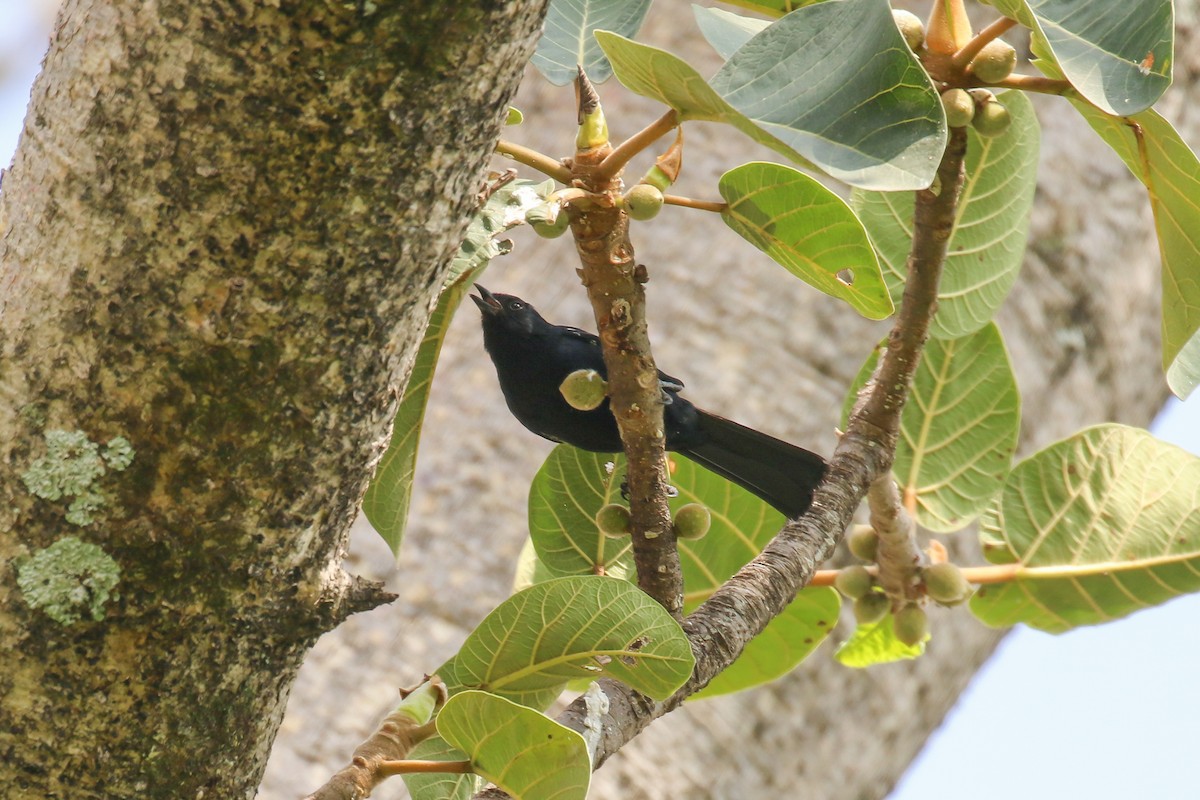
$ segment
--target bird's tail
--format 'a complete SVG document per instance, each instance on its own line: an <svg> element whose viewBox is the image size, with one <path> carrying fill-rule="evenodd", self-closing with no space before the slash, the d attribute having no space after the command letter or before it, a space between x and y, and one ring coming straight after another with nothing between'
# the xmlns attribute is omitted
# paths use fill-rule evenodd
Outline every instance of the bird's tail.
<svg viewBox="0 0 1200 800"><path fill-rule="evenodd" d="M811 504L813 491L824 475L827 464L821 456L719 416L698 409L701 443L678 452L756 495L791 519L799 517Z"/></svg>

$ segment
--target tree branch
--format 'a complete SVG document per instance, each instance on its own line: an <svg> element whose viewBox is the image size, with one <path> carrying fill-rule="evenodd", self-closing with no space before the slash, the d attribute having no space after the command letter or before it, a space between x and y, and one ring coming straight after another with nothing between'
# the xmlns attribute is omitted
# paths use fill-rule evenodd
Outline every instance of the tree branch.
<svg viewBox="0 0 1200 800"><path fill-rule="evenodd" d="M666 469L662 395L649 341L645 310L645 268L636 266L626 215L616 208L596 206L571 212L572 229L582 268L579 273L591 301L606 366L611 408L619 428L627 460L627 475L632 521L632 543L639 587L676 617L682 617L683 593L682 573L667 501L669 481ZM619 175L605 175L604 166L615 151L608 145L578 150L571 164L574 184L596 194L617 196L620 186Z"/></svg>
<svg viewBox="0 0 1200 800"><path fill-rule="evenodd" d="M655 719L671 711L729 666L748 644L811 581L818 565L829 558L871 483L891 470L900 415L936 305L937 289L963 178L967 137L965 128L952 129L938 173L940 191L917 191L913 243L909 259L909 277L889 343L872 380L866 386L830 462L826 478L816 490L811 508L800 519L789 521L767 546L682 623L697 660L692 677L673 697L661 702L652 700L608 678L599 682L610 703L592 765L597 767ZM587 709L580 697L557 718L562 724L583 732ZM479 797L497 798L505 795L493 788Z"/></svg>
<svg viewBox="0 0 1200 800"><path fill-rule="evenodd" d="M601 182L609 181L616 177L632 158L679 125L678 117L673 108L645 128L627 139L605 156L593 173L594 180Z"/></svg>
<svg viewBox="0 0 1200 800"><path fill-rule="evenodd" d="M571 180L571 172L564 164L536 150L511 142L500 140L495 147L497 153L537 170L561 183L569 185Z"/></svg>

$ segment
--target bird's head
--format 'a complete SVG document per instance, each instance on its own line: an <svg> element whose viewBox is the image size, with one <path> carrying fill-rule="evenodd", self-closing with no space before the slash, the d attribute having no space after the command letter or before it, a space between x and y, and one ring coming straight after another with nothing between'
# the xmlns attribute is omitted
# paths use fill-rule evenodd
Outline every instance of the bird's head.
<svg viewBox="0 0 1200 800"><path fill-rule="evenodd" d="M475 284L480 296L471 295L471 298L480 309L485 330L503 330L515 333L531 334L539 328L548 324L532 306L516 296L504 294L493 294L481 285Z"/></svg>

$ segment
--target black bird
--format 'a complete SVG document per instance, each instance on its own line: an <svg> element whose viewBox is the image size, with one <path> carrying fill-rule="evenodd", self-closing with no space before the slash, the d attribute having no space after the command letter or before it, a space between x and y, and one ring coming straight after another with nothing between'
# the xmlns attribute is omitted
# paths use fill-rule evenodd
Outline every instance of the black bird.
<svg viewBox="0 0 1200 800"><path fill-rule="evenodd" d="M501 388L510 411L527 429L547 439L595 452L616 453L623 450L618 428L607 399L595 410L581 411L569 406L558 389L569 373L587 368L607 377L598 337L580 329L550 324L529 304L513 295L495 294L476 284L480 296L470 296L481 311L485 346L496 368ZM810 506L813 490L825 473L825 462L820 456L698 408L678 394L684 384L660 371L659 377L666 404L664 409L666 446L753 493L790 518L797 518Z"/></svg>

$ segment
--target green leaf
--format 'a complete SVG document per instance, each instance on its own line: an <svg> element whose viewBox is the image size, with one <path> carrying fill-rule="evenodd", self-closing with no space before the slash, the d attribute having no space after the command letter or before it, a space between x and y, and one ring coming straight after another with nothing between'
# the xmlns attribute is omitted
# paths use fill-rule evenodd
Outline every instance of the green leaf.
<svg viewBox="0 0 1200 800"><path fill-rule="evenodd" d="M430 773L404 773L402 777L413 800L468 800L483 787L483 780L476 774ZM408 754L408 759L417 760L459 762L468 760L468 755L439 736L434 736L417 744Z"/></svg>
<svg viewBox="0 0 1200 800"><path fill-rule="evenodd" d="M730 106L831 176L852 185L879 190L919 189L931 184L948 136L941 102L926 73L899 33L887 0L844 0L814 4L792 11L741 46L709 83Z"/></svg>
<svg viewBox="0 0 1200 800"><path fill-rule="evenodd" d="M685 612L689 613L706 600L737 571L760 552L785 522L783 515L752 494L672 452L669 456L672 484L679 493L669 501L673 512L687 503L702 503L710 509L712 520L709 532L699 540L680 540L678 544L685 583ZM801 591L781 615L772 620L763 632L749 643L739 658L695 697L707 697L738 691L769 682L791 671L821 643L837 621L840 599L834 589L814 588Z"/></svg>
<svg viewBox="0 0 1200 800"><path fill-rule="evenodd" d="M843 200L812 178L786 166L765 162L752 162L727 171L720 180L719 191L729 206L721 215L727 225L791 272L819 290L845 301L869 319L884 319L893 312L893 306L873 249L862 224Z"/></svg>
<svg viewBox="0 0 1200 800"><path fill-rule="evenodd" d="M1073 0L997 0L992 4L1005 15L1016 19L1042 36L1065 77L1088 101L1110 114L1121 116L1140 112L1154 104L1170 84L1173 55L1173 12L1171 0L1093 0L1089 3Z"/></svg>
<svg viewBox="0 0 1200 800"><path fill-rule="evenodd" d="M865 668L873 665L917 658L924 652L925 644L907 645L896 639L893 630L893 616L890 612L885 618L878 622L866 625L858 625L851 637L838 647L834 657L845 666L855 668Z"/></svg>
<svg viewBox="0 0 1200 800"><path fill-rule="evenodd" d="M961 529L982 512L991 498L999 491L1010 468L1020 428L1020 397L1008 355L997 326L990 323L969 336L948 340L931 340L926 346L913 381L912 390L901 416L901 431L893 471L908 506L915 507L915 520L929 530L950 533ZM878 353L872 353L854 381L843 408L843 426L855 401L857 392L874 371Z"/></svg>
<svg viewBox="0 0 1200 800"><path fill-rule="evenodd" d="M986 555L997 564L1017 562L1014 581L981 587L971 601L971 610L988 625L1006 626L1021 622L1056 634L1081 625L1099 624L1200 589L1200 459L1154 438L1147 431L1111 424L1089 428L1030 457L1014 469L1003 492L984 517L981 530Z"/></svg>
<svg viewBox="0 0 1200 800"><path fill-rule="evenodd" d="M1200 161L1170 124L1154 110L1146 111L1127 120L1106 115L1086 104L1072 99L1073 104L1092 127L1147 187L1161 253L1163 298L1162 322L1163 364L1169 386L1176 395L1185 399L1200 383ZM1136 124L1141 130L1141 145L1129 122Z"/></svg>
<svg viewBox="0 0 1200 800"><path fill-rule="evenodd" d="M455 689L476 688L516 699L553 696L572 679L612 677L657 700L666 699L688 679L695 664L691 648L679 624L656 602L625 580L596 576L563 577L535 585L510 597L486 617L467 639L453 662L453 676L442 678Z"/></svg>
<svg viewBox="0 0 1200 800"><path fill-rule="evenodd" d="M598 30L608 30L627 37L633 37L641 27L650 5L650 0L551 0L545 20L543 32L532 60L533 65L554 85L565 85L574 81L581 65L593 83L600 85L612 75L612 67L595 40L594 33Z"/></svg>
<svg viewBox="0 0 1200 800"><path fill-rule="evenodd" d="M970 129L965 169L966 176L939 289L938 308L930 333L936 338L955 338L978 330L991 319L1015 283L1023 259L1036 184L1040 131L1031 102L1022 92L1005 92L1000 95L1014 122L1000 136L985 138ZM913 193L882 193L854 189L850 201L879 252L884 266L884 276L893 300L898 303L907 277L907 259L912 242L914 199Z"/></svg>
<svg viewBox="0 0 1200 800"><path fill-rule="evenodd" d="M621 501L620 490L625 460L611 455L588 452L566 445L559 445L552 451L531 484L529 498L529 516L530 534L539 561L552 572L561 575L605 574L624 578L633 572L630 537L608 538L597 529L595 514L604 505ZM606 465L614 466L610 473Z"/></svg>
<svg viewBox="0 0 1200 800"><path fill-rule="evenodd" d="M363 498L362 511L394 553L398 555L406 525L421 427L437 359L451 318L476 277L493 257L506 253L512 246L497 239L500 234L522 222L525 210L541 203L554 187L553 181L541 183L517 179L495 191L469 226L463 242L454 259L415 359L410 376L394 420L391 441Z"/></svg>
<svg viewBox="0 0 1200 800"><path fill-rule="evenodd" d="M475 772L492 782L518 800L585 800L590 780L591 765L586 743L580 734L532 710L495 695L470 690L454 696L446 704L437 718L438 733L448 742L466 753Z"/></svg>
<svg viewBox="0 0 1200 800"><path fill-rule="evenodd" d="M727 59L747 41L770 24L768 20L746 17L719 9L700 6L693 4L693 12L702 35L723 59Z"/></svg>

